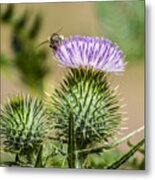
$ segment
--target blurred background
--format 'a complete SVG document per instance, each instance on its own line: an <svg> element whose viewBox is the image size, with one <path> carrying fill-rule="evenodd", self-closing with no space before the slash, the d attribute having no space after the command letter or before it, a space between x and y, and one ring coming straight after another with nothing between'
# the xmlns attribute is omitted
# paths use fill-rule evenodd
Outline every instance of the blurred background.
<svg viewBox="0 0 155 180"><path fill-rule="evenodd" d="M58 31L62 26L63 28L60 33L66 37L77 34L80 35L104 37L108 38L117 43L124 52L128 64L125 73L118 75L112 74L109 78L113 86L120 85L118 90L121 99L125 99L121 103L126 105L123 110L128 113L124 116L128 118L125 125L128 129L122 131L122 136L144 125L144 1L140 0L135 1L128 1L94 2L60 3L23 4L1 5L1 89L1 101L2 105L6 101L7 97L18 92L31 93L35 95L42 95L43 91L47 91L48 92L60 82L64 73L64 69L55 59L51 50L47 44L38 48L35 47L41 42L47 39L49 35ZM135 143L143 137L145 133L141 132L140 134L136 135L132 142ZM120 147L123 151L128 147L124 146Z"/></svg>

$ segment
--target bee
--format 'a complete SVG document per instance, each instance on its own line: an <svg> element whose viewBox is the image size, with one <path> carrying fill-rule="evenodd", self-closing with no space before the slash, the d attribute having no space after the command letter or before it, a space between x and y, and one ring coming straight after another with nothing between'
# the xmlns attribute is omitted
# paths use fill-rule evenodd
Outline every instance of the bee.
<svg viewBox="0 0 155 180"><path fill-rule="evenodd" d="M64 40L64 36L58 34L62 29L61 27L57 32L52 34L52 35L48 37L48 39L40 43L37 47L39 47L44 44L47 43L49 43L49 47L53 49L53 51L56 51L58 47L58 46L62 44Z"/></svg>

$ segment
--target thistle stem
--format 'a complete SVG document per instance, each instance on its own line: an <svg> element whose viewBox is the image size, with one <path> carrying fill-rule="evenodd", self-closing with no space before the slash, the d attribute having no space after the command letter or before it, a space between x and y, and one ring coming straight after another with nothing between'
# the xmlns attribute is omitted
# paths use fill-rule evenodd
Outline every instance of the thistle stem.
<svg viewBox="0 0 155 180"><path fill-rule="evenodd" d="M74 118L73 120L72 115L70 115L69 126L69 132L68 139L69 137L68 142L68 162L69 168L76 168L76 162L75 147L75 139L74 124Z"/></svg>
<svg viewBox="0 0 155 180"><path fill-rule="evenodd" d="M19 155L17 153L15 156L15 162L19 162Z"/></svg>

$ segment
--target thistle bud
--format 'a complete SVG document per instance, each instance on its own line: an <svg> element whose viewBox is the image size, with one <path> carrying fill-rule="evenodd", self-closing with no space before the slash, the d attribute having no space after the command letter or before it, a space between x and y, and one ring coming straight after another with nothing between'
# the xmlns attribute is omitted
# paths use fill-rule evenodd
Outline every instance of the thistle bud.
<svg viewBox="0 0 155 180"><path fill-rule="evenodd" d="M39 146L42 144L47 133L47 119L46 114L41 101L37 99L33 99L28 95L26 96L18 95L9 99L9 100L2 108L1 123L1 127L0 131L3 144L6 151L20 155L26 155L30 156L30 154L37 151Z"/></svg>

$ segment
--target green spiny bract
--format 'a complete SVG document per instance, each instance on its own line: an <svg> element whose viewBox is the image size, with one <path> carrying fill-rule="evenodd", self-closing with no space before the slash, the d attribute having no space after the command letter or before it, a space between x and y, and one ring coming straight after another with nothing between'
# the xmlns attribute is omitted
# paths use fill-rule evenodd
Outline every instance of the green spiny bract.
<svg viewBox="0 0 155 180"><path fill-rule="evenodd" d="M42 103L40 100L36 99L33 100L29 95L25 96L25 97L21 95L17 95L9 99L9 102L5 104L2 108L1 123L1 127L0 131L2 140L4 144L5 151L6 151L20 155L25 155L29 156L33 153L37 151L39 146L42 144L47 133L47 120L45 108L44 109Z"/></svg>
<svg viewBox="0 0 155 180"><path fill-rule="evenodd" d="M50 97L49 106L49 111L51 118L55 120L55 127L57 130L58 138L62 139L69 143L69 138L72 136L74 142L77 149L82 149L86 147L93 142L97 142L101 140L105 140L106 141L116 133L120 128L120 123L122 115L120 111L120 106L119 106L115 91L111 90L109 83L107 81L106 75L104 72L98 71L79 69L72 69L63 81L60 88L55 90L54 94Z"/></svg>

